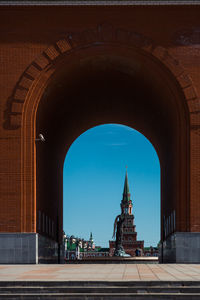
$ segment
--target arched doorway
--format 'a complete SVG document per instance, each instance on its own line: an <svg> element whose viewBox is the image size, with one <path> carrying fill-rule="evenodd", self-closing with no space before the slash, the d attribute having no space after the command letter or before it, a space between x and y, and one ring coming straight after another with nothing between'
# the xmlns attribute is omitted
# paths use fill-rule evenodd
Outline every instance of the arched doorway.
<svg viewBox="0 0 200 300"><path fill-rule="evenodd" d="M34 220L38 219L39 212L43 211L45 220L50 220L54 225L54 237L57 243L61 243L62 227L62 168L66 152L72 143L81 133L94 126L106 123L121 123L136 129L145 135L154 146L159 156L161 167L161 237L164 242L175 232L185 232L190 231L189 200L189 113L182 90L175 79L163 65L142 51L123 46L103 45L78 49L72 54L61 57L53 68L46 71L54 73L47 80L43 77L44 83L39 83L41 88L38 93L38 104L28 108L32 115L33 133L36 137L41 132L45 137L45 143L36 143L36 153L33 148L33 168L37 171L33 175L36 191L35 197L36 201L37 213ZM175 261L176 257L170 247L164 254L166 260ZM44 234L37 226L36 232L48 238L49 230Z"/></svg>

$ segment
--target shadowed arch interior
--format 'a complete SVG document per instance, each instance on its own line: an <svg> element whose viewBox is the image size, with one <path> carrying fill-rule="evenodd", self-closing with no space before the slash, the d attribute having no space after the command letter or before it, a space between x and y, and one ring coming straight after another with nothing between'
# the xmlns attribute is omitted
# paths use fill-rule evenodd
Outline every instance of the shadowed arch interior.
<svg viewBox="0 0 200 300"><path fill-rule="evenodd" d="M141 52L127 48L120 47L116 48L103 46L93 49L88 48L75 51L74 54L61 59L54 72L43 95L38 107L36 122L36 134L42 133L45 137L45 143L36 143L36 191L37 211L42 211L56 223L56 239L61 241L62 219L62 187L63 165L66 153L72 143L81 133L94 126L107 123L120 123L131 127L139 131L147 137L154 146L159 156L161 167L161 231L162 239L166 237L164 231L163 217L168 218L172 212L176 211L176 231L188 231L190 223L189 216L189 130L188 111L184 101L184 96L182 91L174 78L167 69L155 60ZM36 231L40 233L40 228Z"/></svg>

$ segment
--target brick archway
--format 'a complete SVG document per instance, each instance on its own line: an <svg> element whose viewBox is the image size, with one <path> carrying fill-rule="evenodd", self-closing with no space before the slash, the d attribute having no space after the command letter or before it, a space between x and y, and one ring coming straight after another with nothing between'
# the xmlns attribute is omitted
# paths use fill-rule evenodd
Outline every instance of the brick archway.
<svg viewBox="0 0 200 300"><path fill-rule="evenodd" d="M189 74L186 73L180 64L165 48L158 46L151 39L136 32L132 32L125 29L116 29L110 24L97 25L97 28L88 30L81 32L68 34L65 39L60 40L50 46L28 66L24 73L21 76L15 87L13 92L11 104L9 107L9 113L7 114L6 123L9 128L17 128L21 126L21 116L24 104L28 95L28 92L42 74L53 67L58 59L64 55L68 55L78 48L83 47L89 47L92 45L100 45L107 43L124 45L139 49L149 54L163 64L173 74L183 91L190 111L191 115L199 111L200 106L196 92ZM193 116L191 123L192 126L197 125Z"/></svg>
<svg viewBox="0 0 200 300"><path fill-rule="evenodd" d="M22 111L30 90L35 86L37 81L43 76L48 76L47 73L51 75L53 72L57 60L65 55L69 55L76 49L107 44L120 45L124 45L138 49L147 53L166 67L177 81L183 91L191 115L195 115L200 110L200 106L193 83L189 75L184 70L180 64L165 48L158 46L150 39L135 32L130 32L124 29L115 29L110 25L104 24L99 26L95 29L88 30L80 33L75 33L67 35L66 39L59 40L54 44L50 46L28 66L24 73L22 74L13 91L12 100L6 120L7 126L14 129L21 126L22 118ZM194 116L191 119L191 126L197 125Z"/></svg>
<svg viewBox="0 0 200 300"><path fill-rule="evenodd" d="M130 52L136 52L150 60L157 65L171 82L178 88L173 91L176 99L181 98L180 103L177 100L177 109L183 109L185 112L185 124L182 124L185 128L190 125L190 137L186 135L179 145L181 147L190 140L190 153L191 161L188 160L183 168L183 174L179 173L179 177L183 177L187 174L186 178L180 179L179 184L183 185L182 179L186 185L182 193L186 191L187 195L182 195L184 206L183 213L180 208L180 214L179 231L190 231L199 232L200 228L198 211L196 211L195 204L197 202L199 190L195 190L197 179L197 168L192 162L192 158L195 154L197 150L194 146L196 142L196 134L199 134L199 130L200 122L199 118L200 106L195 90L189 75L185 73L183 69L177 61L169 54L167 50L154 44L150 39L134 32L130 32L122 29L115 29L110 25L104 25L99 26L95 29L85 31L81 33L76 33L68 35L66 39L60 40L43 52L25 71L18 82L14 92L8 115L6 122L6 126L13 129L21 127L21 185L22 189L21 194L21 232L37 232L36 225L36 151L35 146L37 110L44 93L50 82L60 65L78 52L88 49L95 53L96 50L103 49L111 53L112 49L126 49ZM186 152L180 153L183 162L189 155L186 144ZM189 176L188 171L190 167L190 173L191 183L189 183Z"/></svg>

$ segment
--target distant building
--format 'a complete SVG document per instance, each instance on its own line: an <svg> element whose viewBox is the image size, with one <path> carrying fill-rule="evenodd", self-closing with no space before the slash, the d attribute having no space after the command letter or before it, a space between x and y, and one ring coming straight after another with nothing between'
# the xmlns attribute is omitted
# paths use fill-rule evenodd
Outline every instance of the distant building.
<svg viewBox="0 0 200 300"><path fill-rule="evenodd" d="M104 257L109 256L109 248L95 248L92 252L91 250L89 251L83 251L85 252L81 251L80 254L80 259L92 259Z"/></svg>
<svg viewBox="0 0 200 300"><path fill-rule="evenodd" d="M65 259L66 261L70 260L85 259L90 259L98 257L102 257L109 256L109 248L102 248L99 246L95 247L95 244L93 239L92 232L90 234L90 238L89 240L85 240L77 237L74 237L73 235L69 237L69 236L64 235L65 255Z"/></svg>
<svg viewBox="0 0 200 300"><path fill-rule="evenodd" d="M90 234L90 238L88 242L88 244L89 248L94 249L95 249L95 246L92 234L92 231Z"/></svg>
<svg viewBox="0 0 200 300"><path fill-rule="evenodd" d="M145 247L144 250L144 256L153 257L151 256L156 257L160 256L159 255L159 252L158 247L155 247L151 246L149 247Z"/></svg>
<svg viewBox="0 0 200 300"><path fill-rule="evenodd" d="M124 221L122 230L123 230L122 244L126 253L132 255L130 256L135 256L136 254L136 249L138 249L140 254L138 255L143 255L144 245L144 241L137 241L137 236L136 227L134 224L134 216L132 212L133 205L130 196L127 171L126 172L125 181L124 185L123 198L121 202L121 214L125 214L125 221ZM109 241L110 250L110 254L112 257L115 249L115 241Z"/></svg>

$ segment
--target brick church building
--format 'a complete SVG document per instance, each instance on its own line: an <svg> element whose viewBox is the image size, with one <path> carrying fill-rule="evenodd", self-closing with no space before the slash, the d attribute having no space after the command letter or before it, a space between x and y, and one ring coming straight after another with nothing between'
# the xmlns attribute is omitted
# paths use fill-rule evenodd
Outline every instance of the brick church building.
<svg viewBox="0 0 200 300"><path fill-rule="evenodd" d="M135 253L136 249L140 249L140 252L143 253L144 249L144 241L137 241L137 237L136 226L134 223L134 216L132 212L133 205L130 196L127 171L126 173L124 186L123 197L123 198L121 202L121 214L125 214L125 219L122 226L123 235L122 238L122 244L124 249L126 253L132 255L130 256L135 256ZM109 241L110 253L112 257L115 249L115 241Z"/></svg>

